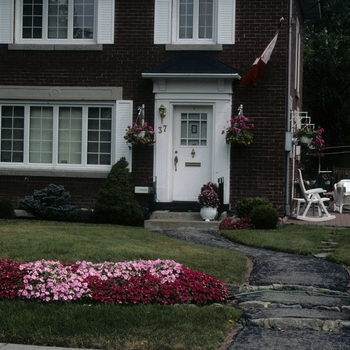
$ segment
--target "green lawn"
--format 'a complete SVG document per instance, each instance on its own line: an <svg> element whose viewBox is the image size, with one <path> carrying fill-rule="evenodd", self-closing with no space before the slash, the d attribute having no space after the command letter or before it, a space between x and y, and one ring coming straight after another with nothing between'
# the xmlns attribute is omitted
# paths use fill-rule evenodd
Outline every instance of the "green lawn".
<svg viewBox="0 0 350 350"><path fill-rule="evenodd" d="M325 248L330 247L334 250L327 257L328 260L350 267L350 229L325 227L313 225L297 225L287 224L283 229L275 230L224 230L219 233L224 237L235 242L269 249L301 254L310 256L325 251Z"/></svg>
<svg viewBox="0 0 350 350"><path fill-rule="evenodd" d="M116 349L217 349L239 316L239 311L226 305L220 307L172 306L154 305L136 306L100 305L85 305L70 303L46 303L1 300L0 305L0 342L20 343L81 348ZM239 284L243 282L247 270L246 257L241 253L197 245L174 239L140 228L109 225L82 224L31 220L0 220L0 258L8 258L22 262L44 259L65 262L84 260L95 262L112 261L126 261L138 259L172 259L188 267L213 275L225 282Z"/></svg>

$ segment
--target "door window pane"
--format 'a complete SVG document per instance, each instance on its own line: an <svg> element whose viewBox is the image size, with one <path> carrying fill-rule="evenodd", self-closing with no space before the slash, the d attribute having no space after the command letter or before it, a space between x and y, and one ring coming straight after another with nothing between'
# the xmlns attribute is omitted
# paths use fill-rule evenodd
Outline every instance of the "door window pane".
<svg viewBox="0 0 350 350"><path fill-rule="evenodd" d="M1 162L23 162L24 142L24 106L3 106L1 110Z"/></svg>
<svg viewBox="0 0 350 350"><path fill-rule="evenodd" d="M184 146L207 146L207 113L181 113L181 121L180 144Z"/></svg>
<svg viewBox="0 0 350 350"><path fill-rule="evenodd" d="M78 107L59 107L59 122L58 145L58 162L64 164L81 164L81 160L82 136L82 108Z"/></svg>
<svg viewBox="0 0 350 350"><path fill-rule="evenodd" d="M53 107L39 107L30 107L30 129L29 152L29 163L52 163L52 153L53 131Z"/></svg>

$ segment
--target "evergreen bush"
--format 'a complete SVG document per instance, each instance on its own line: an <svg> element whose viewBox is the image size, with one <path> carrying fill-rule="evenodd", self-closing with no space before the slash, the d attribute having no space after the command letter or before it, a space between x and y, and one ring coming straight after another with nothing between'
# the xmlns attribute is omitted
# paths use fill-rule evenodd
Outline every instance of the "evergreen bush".
<svg viewBox="0 0 350 350"><path fill-rule="evenodd" d="M256 229L262 229L266 230L271 229L276 229L279 217L277 210L270 205L266 204L265 205L261 205L254 208L251 213L250 217L253 224L255 225Z"/></svg>
<svg viewBox="0 0 350 350"><path fill-rule="evenodd" d="M7 219L11 219L15 218L14 206L10 200L6 198L0 197L0 218Z"/></svg>
<svg viewBox="0 0 350 350"><path fill-rule="evenodd" d="M94 210L95 219L97 222L104 223L117 224L129 226L143 226L143 215L139 203L135 200L134 195L133 186L131 182L131 175L127 167L128 163L123 156L116 164L114 164L104 184L99 193Z"/></svg>
<svg viewBox="0 0 350 350"><path fill-rule="evenodd" d="M272 203L267 198L263 197L248 197L238 201L236 205L236 214L238 218L250 217L252 210L256 207L262 205L270 205L272 208Z"/></svg>
<svg viewBox="0 0 350 350"><path fill-rule="evenodd" d="M70 193L65 190L63 186L56 185L51 183L49 186L41 190L35 190L33 196L28 196L23 199L19 201L19 207L23 209L34 216L39 219L65 221L67 217L76 207L67 204L70 198Z"/></svg>

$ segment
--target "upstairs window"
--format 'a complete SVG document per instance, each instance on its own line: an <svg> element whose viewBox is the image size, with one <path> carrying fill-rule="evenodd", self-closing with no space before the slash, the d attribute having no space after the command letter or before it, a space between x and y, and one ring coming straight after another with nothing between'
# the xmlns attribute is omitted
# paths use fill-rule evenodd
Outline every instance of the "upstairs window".
<svg viewBox="0 0 350 350"><path fill-rule="evenodd" d="M193 45L204 44L234 44L235 10L235 0L155 0L154 44L172 44L176 45L187 44Z"/></svg>
<svg viewBox="0 0 350 350"><path fill-rule="evenodd" d="M179 18L178 22L177 39L181 40L183 39L208 40L213 41L214 2L213 0L179 0L178 6L179 6L178 12L179 12L178 18Z"/></svg>
<svg viewBox="0 0 350 350"><path fill-rule="evenodd" d="M94 0L23 0L21 8L22 12L21 20L22 24L21 35L21 39L59 40L93 40L95 29L95 7Z"/></svg>
<svg viewBox="0 0 350 350"><path fill-rule="evenodd" d="M65 44L69 45L76 44L86 45L93 44L112 44L114 41L114 30L115 0L0 0L0 43L33 44L39 45L48 44L56 45Z"/></svg>

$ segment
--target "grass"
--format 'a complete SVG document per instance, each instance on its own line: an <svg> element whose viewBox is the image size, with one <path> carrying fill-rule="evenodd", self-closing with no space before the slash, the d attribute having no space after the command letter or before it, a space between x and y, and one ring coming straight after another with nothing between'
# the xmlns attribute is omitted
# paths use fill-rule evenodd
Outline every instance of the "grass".
<svg viewBox="0 0 350 350"><path fill-rule="evenodd" d="M138 306L102 305L86 305L70 303L46 303L1 300L0 305L0 342L84 348L108 349L217 349L232 327L232 321L238 320L239 312L235 309L225 305L220 307L210 306L201 307L185 306L142 305ZM177 240L140 228L109 225L84 224L28 220L0 220L0 258L8 258L23 262L45 259L73 262L83 260L95 262L112 261L127 261L137 259L172 259L190 268L213 275L225 282L241 284L244 280L247 269L246 259L242 253L207 247Z"/></svg>
<svg viewBox="0 0 350 350"><path fill-rule="evenodd" d="M332 247L332 251L327 257L327 259L345 266L350 266L350 229L325 227L308 225L286 225L283 229L277 230L226 230L220 231L220 235L232 241L248 245L269 249L311 256L324 251L328 247ZM338 243L333 245L331 242Z"/></svg>

